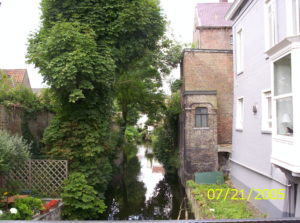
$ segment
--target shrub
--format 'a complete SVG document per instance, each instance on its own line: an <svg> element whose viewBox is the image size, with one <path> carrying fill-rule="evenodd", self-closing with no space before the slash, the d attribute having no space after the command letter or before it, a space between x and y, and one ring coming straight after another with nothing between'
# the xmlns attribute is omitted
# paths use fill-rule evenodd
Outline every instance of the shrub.
<svg viewBox="0 0 300 223"><path fill-rule="evenodd" d="M30 156L30 145L25 142L22 137L9 135L7 132L0 130L0 175L5 173L9 171L10 169L15 167L21 163L25 162Z"/></svg>
<svg viewBox="0 0 300 223"><path fill-rule="evenodd" d="M138 130L133 126L127 126L126 130L125 131L125 137L127 142L131 143L135 143L139 141L140 140L140 136Z"/></svg>
<svg viewBox="0 0 300 223"><path fill-rule="evenodd" d="M30 197L28 197L26 198L17 199L15 205L15 206L18 211L18 212L16 215L17 219L22 220L31 220L34 215L40 211L44 209L41 199Z"/></svg>
<svg viewBox="0 0 300 223"><path fill-rule="evenodd" d="M16 86L18 87L11 88L4 92L5 91L1 92L0 90L0 103L6 106L6 107L17 106L22 107L26 112L30 113L34 113L43 109L43 106L39 100L39 98L29 89L23 86Z"/></svg>
<svg viewBox="0 0 300 223"><path fill-rule="evenodd" d="M64 205L62 214L65 219L76 220L84 220L97 219L99 214L103 213L106 208L104 202L100 197L98 193L92 186L88 185L86 178L83 173L73 172L65 182L65 185L63 189L63 193L61 195L63 199Z"/></svg>
<svg viewBox="0 0 300 223"><path fill-rule="evenodd" d="M28 197L24 198L16 199L15 206L8 211L5 212L0 215L0 220L31 220L36 213L40 213L38 212L44 209L43 208L42 202L40 199L31 197Z"/></svg>

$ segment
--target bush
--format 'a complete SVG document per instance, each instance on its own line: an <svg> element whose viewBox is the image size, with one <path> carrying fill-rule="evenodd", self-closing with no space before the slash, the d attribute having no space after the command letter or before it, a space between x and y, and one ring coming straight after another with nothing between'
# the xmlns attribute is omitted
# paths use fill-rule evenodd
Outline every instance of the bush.
<svg viewBox="0 0 300 223"><path fill-rule="evenodd" d="M43 106L39 99L32 91L32 90L27 88L23 86L16 86L18 87L11 88L6 91L0 91L0 103L6 106L6 107L17 106L22 107L26 112L31 113L35 113L35 112L43 110Z"/></svg>
<svg viewBox="0 0 300 223"><path fill-rule="evenodd" d="M5 212L0 216L0 220L31 220L35 214L40 213L38 212L44 209L41 199L31 197L28 197L24 198L16 199L15 205L16 206ZM15 212L11 212L14 208Z"/></svg>
<svg viewBox="0 0 300 223"><path fill-rule="evenodd" d="M74 220L88 220L97 219L101 213L105 212L106 206L103 201L100 197L97 191L91 186L87 184L86 178L83 173L73 172L65 182L65 185L63 189L63 193L61 195L63 199L64 205L62 214L65 219Z"/></svg>
<svg viewBox="0 0 300 223"><path fill-rule="evenodd" d="M22 137L9 135L7 132L0 130L0 175L5 173L9 171L11 169L23 163L28 159L29 159L30 155L29 150L30 152L30 145L25 142Z"/></svg>
<svg viewBox="0 0 300 223"><path fill-rule="evenodd" d="M17 199L15 205L15 206L18 211L17 215L16 213L16 218L20 220L31 220L34 215L40 211L44 209L41 199L30 197L28 197L26 198Z"/></svg>
<svg viewBox="0 0 300 223"><path fill-rule="evenodd" d="M133 126L127 126L126 130L125 131L125 138L128 143L135 143L139 142L141 137L137 129Z"/></svg>

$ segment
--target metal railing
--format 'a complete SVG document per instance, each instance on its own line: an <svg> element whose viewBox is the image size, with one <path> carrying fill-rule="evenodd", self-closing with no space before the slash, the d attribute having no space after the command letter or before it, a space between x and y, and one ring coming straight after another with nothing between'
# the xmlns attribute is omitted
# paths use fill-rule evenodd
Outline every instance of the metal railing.
<svg viewBox="0 0 300 223"><path fill-rule="evenodd" d="M228 220L161 220L135 221L42 221L40 222L47 223L98 223L131 223L135 222L140 223L169 223L300 223L300 218L281 218L279 219L248 219ZM34 223L38 221L7 221L3 220L5 221L1 221L1 223L30 223Z"/></svg>

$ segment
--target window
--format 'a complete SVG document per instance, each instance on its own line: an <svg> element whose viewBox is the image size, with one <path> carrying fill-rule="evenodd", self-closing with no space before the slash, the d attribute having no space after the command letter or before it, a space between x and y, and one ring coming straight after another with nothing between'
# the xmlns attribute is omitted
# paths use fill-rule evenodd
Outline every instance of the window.
<svg viewBox="0 0 300 223"><path fill-rule="evenodd" d="M262 130L265 131L271 131L272 129L272 101L271 92L270 90L262 93Z"/></svg>
<svg viewBox="0 0 300 223"><path fill-rule="evenodd" d="M242 72L244 67L242 66L244 66L243 61L244 63L243 58L243 30L241 29L237 32L236 39L236 66L237 74L241 73Z"/></svg>
<svg viewBox="0 0 300 223"><path fill-rule="evenodd" d="M276 110L275 108L276 116L276 131L278 135L293 136L293 106L292 85L291 62L291 56L290 54L280 59L274 63L274 98L276 102Z"/></svg>
<svg viewBox="0 0 300 223"><path fill-rule="evenodd" d="M197 109L196 107L195 116L195 127L208 127L208 109L204 107L198 107Z"/></svg>
<svg viewBox="0 0 300 223"><path fill-rule="evenodd" d="M300 33L300 0L291 0L292 2L291 1L292 6L291 4L292 14L291 12L292 20L292 34L295 35L296 35Z"/></svg>
<svg viewBox="0 0 300 223"><path fill-rule="evenodd" d="M276 42L277 40L276 16L275 3L277 1L273 0L269 0L267 1L266 2L266 41L267 49L271 48Z"/></svg>
<svg viewBox="0 0 300 223"><path fill-rule="evenodd" d="M236 118L236 129L243 129L243 121L244 117L243 119L244 113L244 100L243 98L239 98L237 101L237 105Z"/></svg>

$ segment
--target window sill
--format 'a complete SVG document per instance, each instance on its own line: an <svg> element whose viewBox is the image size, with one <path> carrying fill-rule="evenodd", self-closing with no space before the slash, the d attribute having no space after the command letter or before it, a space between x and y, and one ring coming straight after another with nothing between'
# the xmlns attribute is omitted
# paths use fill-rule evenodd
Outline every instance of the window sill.
<svg viewBox="0 0 300 223"><path fill-rule="evenodd" d="M235 131L239 132L243 132L243 129L241 128L236 128Z"/></svg>
<svg viewBox="0 0 300 223"><path fill-rule="evenodd" d="M272 130L261 130L261 133L264 134L270 134L271 135L272 134Z"/></svg>
<svg viewBox="0 0 300 223"><path fill-rule="evenodd" d="M209 130L211 128L207 127L194 127L193 130Z"/></svg>

